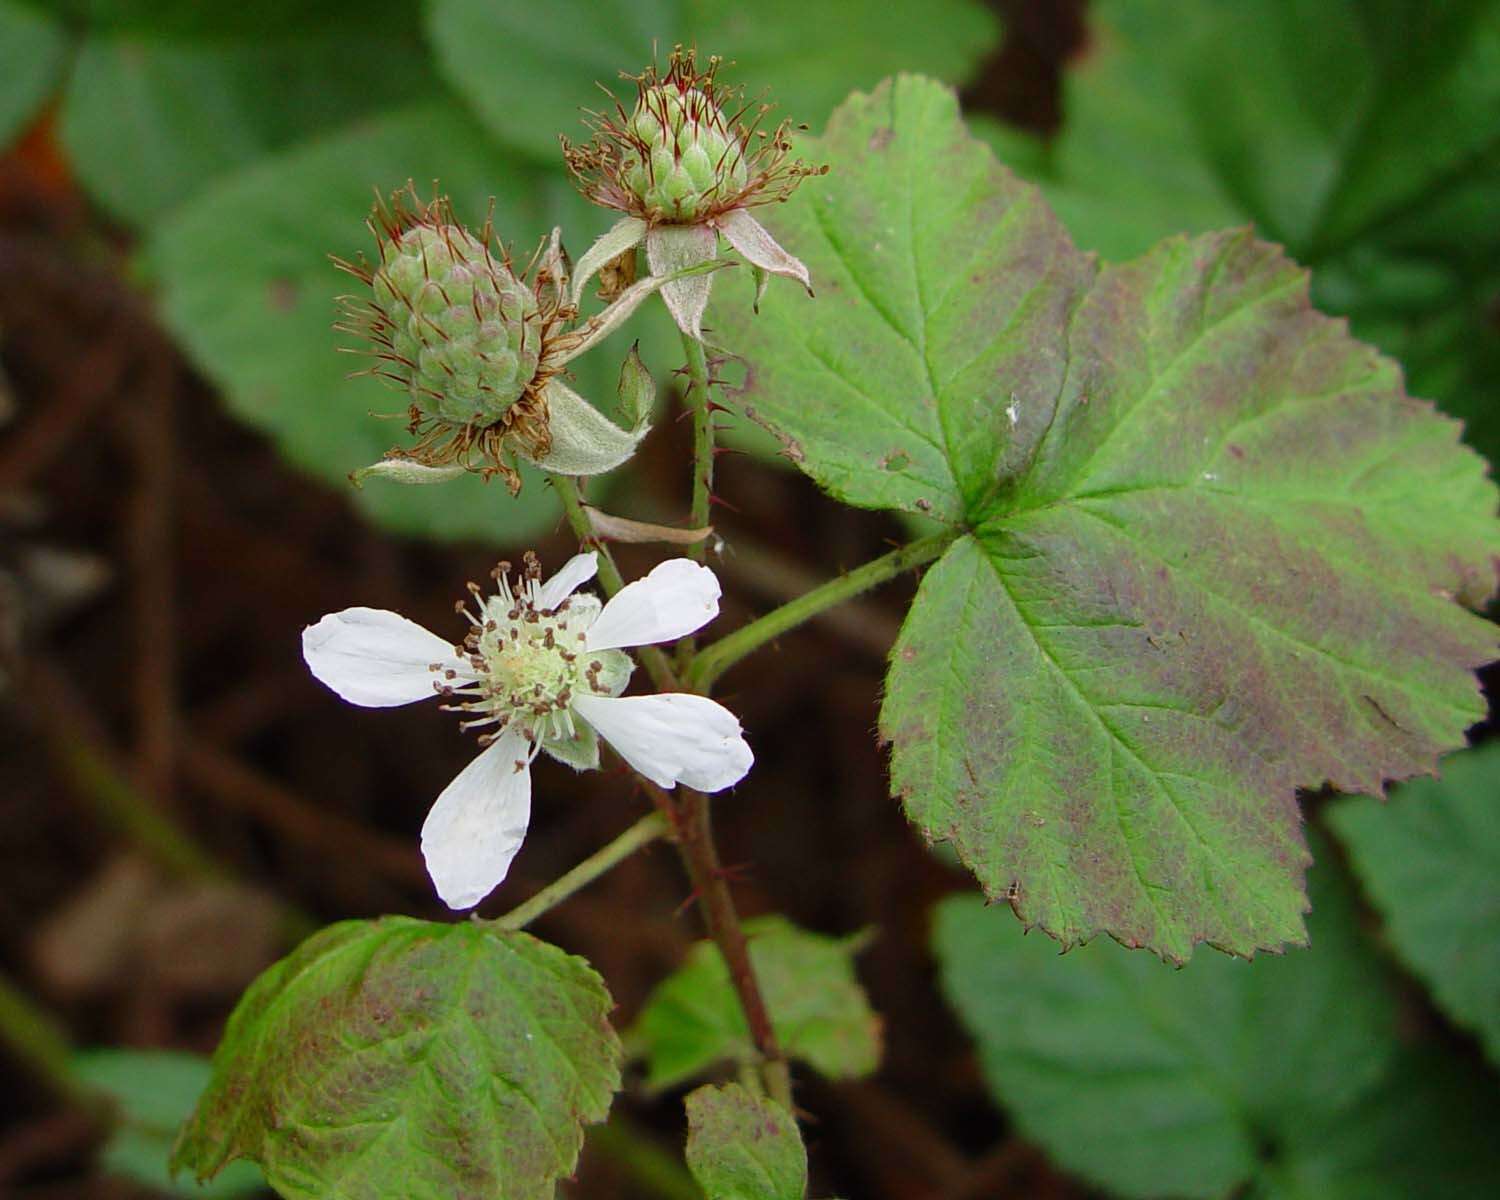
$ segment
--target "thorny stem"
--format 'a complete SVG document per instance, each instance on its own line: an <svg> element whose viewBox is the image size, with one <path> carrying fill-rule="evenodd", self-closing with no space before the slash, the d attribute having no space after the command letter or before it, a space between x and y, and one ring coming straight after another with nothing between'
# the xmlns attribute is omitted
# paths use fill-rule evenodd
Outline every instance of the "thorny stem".
<svg viewBox="0 0 1500 1200"><path fill-rule="evenodd" d="M911 542L809 591L716 641L696 656L685 674L685 681L695 691L706 693L725 671L762 645L822 612L938 557L953 540L954 534L945 532Z"/></svg>
<svg viewBox="0 0 1500 1200"><path fill-rule="evenodd" d="M678 845L710 934L723 956L758 1053L767 1094L790 1112L792 1108L789 1067L779 1044L749 954L749 949L713 838L709 798L700 792L684 787L679 789L676 828ZM692 486L689 525L700 529L709 523L715 455L715 433L709 369L703 342L683 332L682 336L689 381L685 399L693 420ZM691 670L696 652L696 639L690 634L679 641L677 648L678 673L684 676ZM693 560L702 561L707 543L699 541L687 549Z"/></svg>
<svg viewBox="0 0 1500 1200"><path fill-rule="evenodd" d="M641 782L662 818L670 822L674 838L710 935L721 951L759 1056L767 1093L790 1111L791 1107L790 1075L752 965L747 942L714 844L707 796L683 787L676 796L643 778ZM576 481L570 477L552 476L570 526L581 544L599 547L599 578L606 592L612 596L622 587L621 577L607 549L598 543L582 505ZM643 662L662 691L681 690L663 654L652 646L640 651ZM705 420L709 417L706 404L706 364L699 349L698 360L702 373ZM708 462L712 460L712 427L708 425ZM707 477L695 469L695 506L699 480ZM660 661L655 668L648 651ZM707 508L705 481L703 509Z"/></svg>
<svg viewBox="0 0 1500 1200"><path fill-rule="evenodd" d="M660 808L664 803L672 813L678 848L709 933L723 957L758 1055L767 1093L790 1112L792 1108L789 1068L778 1041L749 953L749 949L714 841L708 796L681 786L677 800L652 783L644 784Z"/></svg>
<svg viewBox="0 0 1500 1200"><path fill-rule="evenodd" d="M607 872L625 858L669 832L672 823L663 812L652 812L638 821L610 842L520 905L490 923L492 927L504 930L519 930Z"/></svg>

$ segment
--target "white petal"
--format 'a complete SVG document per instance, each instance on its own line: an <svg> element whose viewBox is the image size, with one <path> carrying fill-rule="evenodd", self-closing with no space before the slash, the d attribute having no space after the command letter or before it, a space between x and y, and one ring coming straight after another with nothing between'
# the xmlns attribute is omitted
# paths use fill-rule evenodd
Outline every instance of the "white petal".
<svg viewBox="0 0 1500 1200"><path fill-rule="evenodd" d="M730 245L754 266L761 270L798 280L811 295L812 290L810 277L806 265L785 250L756 219L743 209L736 209L726 214L719 222L719 228Z"/></svg>
<svg viewBox="0 0 1500 1200"><path fill-rule="evenodd" d="M706 225L657 225L647 232L645 241L648 265L652 276L666 276L713 259L717 249L717 232ZM678 327L693 338L701 340L701 321L709 299L712 279L711 275L697 275L674 280L662 287L661 294Z"/></svg>
<svg viewBox="0 0 1500 1200"><path fill-rule="evenodd" d="M588 721L634 769L664 788L672 788L679 782L707 793L720 790L740 781L752 765L753 756L736 717L717 702L697 695L672 693L659 695L624 697L580 696L573 701L574 711Z"/></svg>
<svg viewBox="0 0 1500 1200"><path fill-rule="evenodd" d="M719 610L720 586L713 570L683 557L660 562L648 575L625 586L607 604L588 632L587 649L594 650L643 646L672 640L694 632L716 616Z"/></svg>
<svg viewBox="0 0 1500 1200"><path fill-rule="evenodd" d="M503 880L524 839L529 822L531 803L530 761L534 751L524 735L507 731L462 770L441 794L425 820L421 835L422 853L439 897L452 909L467 909L479 903Z"/></svg>
<svg viewBox="0 0 1500 1200"><path fill-rule="evenodd" d="M591 580L597 572L597 554L591 550L574 556L541 586L537 599L537 607L544 610L553 610L581 586Z"/></svg>
<svg viewBox="0 0 1500 1200"><path fill-rule="evenodd" d="M433 664L455 671L464 682L474 676L468 664L454 657L453 645L399 614L385 610L356 607L328 615L302 632L303 656L314 676L345 700L361 706L384 707L406 704L435 695L435 684L443 681L441 673L432 671Z"/></svg>

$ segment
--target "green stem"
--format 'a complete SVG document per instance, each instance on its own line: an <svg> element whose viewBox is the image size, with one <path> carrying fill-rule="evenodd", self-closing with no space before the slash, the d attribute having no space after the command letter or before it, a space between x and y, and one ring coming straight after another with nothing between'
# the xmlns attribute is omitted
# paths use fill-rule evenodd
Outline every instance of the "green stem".
<svg viewBox="0 0 1500 1200"><path fill-rule="evenodd" d="M641 819L606 845L517 907L492 922L493 927L504 930L519 930L607 872L625 858L669 832L672 824L662 812L652 812Z"/></svg>
<svg viewBox="0 0 1500 1200"><path fill-rule="evenodd" d="M608 547L598 540L584 510L576 478L570 476L551 475L551 482L561 501L568 522L581 546L590 546L596 549L599 563L598 577L608 597L612 597L623 588L623 579Z"/></svg>
<svg viewBox="0 0 1500 1200"><path fill-rule="evenodd" d="M710 387L706 354L702 342L684 332L682 340L687 359L689 386L684 399L693 414L693 472L689 528L701 529L709 523L714 466L715 433L709 391ZM701 560L705 551L705 542L690 545L688 553L695 559Z"/></svg>
<svg viewBox="0 0 1500 1200"><path fill-rule="evenodd" d="M912 542L824 584L781 606L715 642L696 656L686 673L686 681L693 690L705 693L726 670L759 647L822 612L938 557L954 539L954 534L945 532Z"/></svg>
<svg viewBox="0 0 1500 1200"><path fill-rule="evenodd" d="M681 336L686 356L689 384L683 401L692 414L693 436L691 504L689 522L691 528L700 529L708 525L713 482L715 453L715 436L707 360L702 342L683 332ZM679 674L688 670L696 650L696 638L690 634L678 640L676 658ZM687 553L695 561L703 561L707 544L705 539L690 546Z"/></svg>
<svg viewBox="0 0 1500 1200"><path fill-rule="evenodd" d="M227 871L190 837L164 816L90 746L79 740L64 742L59 739L56 748L62 764L81 792L92 800L96 811L102 818L169 872L182 878L214 880L226 878Z"/></svg>
<svg viewBox="0 0 1500 1200"><path fill-rule="evenodd" d="M566 518L580 546L594 548L598 556L598 577L607 596L612 597L624 587L623 578L608 547L595 535L583 506L576 479L563 475L551 475L551 480L563 506ZM643 646L636 651L659 689L663 691L680 691L681 686L665 654L656 646Z"/></svg>
<svg viewBox="0 0 1500 1200"><path fill-rule="evenodd" d="M39 1007L4 976L0 974L0 1039L62 1098L90 1111L97 1111L100 1105L98 1097L74 1075L71 1062L72 1048L64 1031L51 1015Z"/></svg>

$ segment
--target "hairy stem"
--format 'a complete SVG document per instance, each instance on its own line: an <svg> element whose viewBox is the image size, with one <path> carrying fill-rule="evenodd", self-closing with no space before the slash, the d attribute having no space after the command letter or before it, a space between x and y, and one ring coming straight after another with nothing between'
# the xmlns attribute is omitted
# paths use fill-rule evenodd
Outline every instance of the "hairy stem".
<svg viewBox="0 0 1500 1200"><path fill-rule="evenodd" d="M648 814L610 842L520 905L492 922L493 927L505 930L519 930L607 872L630 855L669 832L673 825L666 814L658 811Z"/></svg>
<svg viewBox="0 0 1500 1200"><path fill-rule="evenodd" d="M682 340L687 360L689 384L683 401L692 414L693 438L690 527L700 529L708 525L713 481L715 450L715 435L707 360L702 342L684 332ZM677 664L679 673L685 672L695 652L696 638L690 634L679 640L677 647ZM693 544L687 550L694 561L703 561L707 541Z"/></svg>
<svg viewBox="0 0 1500 1200"><path fill-rule="evenodd" d="M761 646L825 610L937 558L953 540L953 534L945 532L912 542L803 594L715 642L696 656L685 674L686 683L696 691L706 693L723 672Z"/></svg>
<svg viewBox="0 0 1500 1200"><path fill-rule="evenodd" d="M689 527L699 530L708 524L713 481L715 437L707 360L702 341L683 333L682 340L687 359L689 387L685 395L685 402L693 415L693 469ZM706 544L699 542L689 547L689 556L701 561Z"/></svg>
<svg viewBox="0 0 1500 1200"><path fill-rule="evenodd" d="M562 503L566 518L580 546L594 548L598 557L598 578L607 596L613 597L624 586L623 579L608 547L596 537L582 502L576 478L562 475L551 475L552 484ZM680 691L680 685L666 655L656 646L638 647L639 657L658 688L663 691Z"/></svg>
<svg viewBox="0 0 1500 1200"><path fill-rule="evenodd" d="M595 536L582 503L577 480L570 476L552 475L550 480L563 505L565 516L580 545L594 548L598 555L598 578L607 596L612 597L623 588L623 579L608 547Z"/></svg>

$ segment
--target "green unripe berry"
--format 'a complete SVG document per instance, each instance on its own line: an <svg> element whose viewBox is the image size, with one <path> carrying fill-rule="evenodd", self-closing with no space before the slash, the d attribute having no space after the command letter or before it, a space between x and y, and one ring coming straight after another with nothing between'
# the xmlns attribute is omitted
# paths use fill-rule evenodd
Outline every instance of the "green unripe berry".
<svg viewBox="0 0 1500 1200"><path fill-rule="evenodd" d="M382 244L381 262L371 278L373 301L386 326L393 357L387 372L406 384L419 410L454 424L492 425L512 406L535 376L541 351L543 321L534 295L503 263L489 254L484 244L457 225L420 222Z"/></svg>
<svg viewBox="0 0 1500 1200"><path fill-rule="evenodd" d="M632 146L620 177L648 214L667 222L692 222L714 213L745 189L749 176L742 144L711 96L701 89L671 82L644 89L626 129L640 144Z"/></svg>

